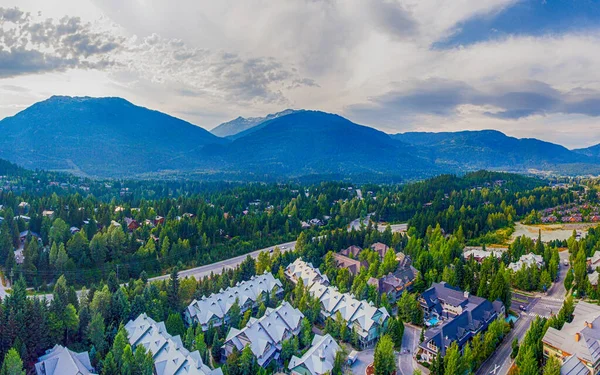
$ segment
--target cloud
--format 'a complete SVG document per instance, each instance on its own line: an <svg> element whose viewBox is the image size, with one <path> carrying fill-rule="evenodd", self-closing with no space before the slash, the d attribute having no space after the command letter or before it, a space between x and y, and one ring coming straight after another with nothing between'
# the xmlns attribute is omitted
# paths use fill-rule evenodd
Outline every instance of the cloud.
<svg viewBox="0 0 600 375"><path fill-rule="evenodd" d="M421 80L403 84L403 89L393 90L373 98L367 103L349 106L346 112L359 118L370 117L377 117L381 119L408 119L421 115L451 116L457 115L460 107L466 105L495 109L482 111L486 116L508 120L517 120L535 115L570 114L593 116L600 116L600 91L587 89L575 89L567 91L558 90L543 82L531 80L507 83L492 83L476 88L462 81L438 79Z"/></svg>
<svg viewBox="0 0 600 375"><path fill-rule="evenodd" d="M111 64L110 55L121 47L124 39L111 33L93 31L92 25L88 23L82 23L79 17L64 17L59 20L49 19L41 21L34 21L30 15L16 8L0 8L0 78L12 77L29 74L62 71L73 68L92 69L101 69Z"/></svg>

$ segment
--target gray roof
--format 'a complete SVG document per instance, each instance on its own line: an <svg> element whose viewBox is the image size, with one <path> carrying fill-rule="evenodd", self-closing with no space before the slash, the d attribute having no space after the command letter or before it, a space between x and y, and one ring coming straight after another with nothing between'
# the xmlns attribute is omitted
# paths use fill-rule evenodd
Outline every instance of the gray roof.
<svg viewBox="0 0 600 375"><path fill-rule="evenodd" d="M386 319L390 317L385 307L377 308L371 303L364 300L359 300L349 293L340 293L337 288L315 283L309 290L312 295L320 300L321 304L321 313L327 317L333 317L339 312L348 325L357 324L359 329L358 334L365 337L374 324L383 325Z"/></svg>
<svg viewBox="0 0 600 375"><path fill-rule="evenodd" d="M527 268L534 266L540 268L544 263L542 255L538 255L531 253L522 255L518 261L508 264L508 268L515 272L519 270L524 266Z"/></svg>
<svg viewBox="0 0 600 375"><path fill-rule="evenodd" d="M571 356L566 359L561 367L560 371L560 375L590 375L590 370L575 356Z"/></svg>
<svg viewBox="0 0 600 375"><path fill-rule="evenodd" d="M297 258L295 261L287 266L285 272L286 276L290 279L295 283L301 278L305 287L310 287L316 283L320 284L323 283L329 285L329 280L327 276L322 274L319 269L314 267L311 263L304 262L301 258Z"/></svg>
<svg viewBox="0 0 600 375"><path fill-rule="evenodd" d="M52 349L48 350L45 355L38 358L39 362L35 364L36 375L91 375L95 374L90 362L88 352L76 353L60 345L55 345Z"/></svg>
<svg viewBox="0 0 600 375"><path fill-rule="evenodd" d="M292 307L288 302L284 301L280 306L275 309L268 308L264 316L259 319L252 318L242 330L231 328L227 336L225 343L227 345L234 345L240 352L246 345L250 345L251 349L261 366L267 362L272 357L274 353L280 351L282 342L294 336L299 334L301 321L304 316L299 310Z"/></svg>
<svg viewBox="0 0 600 375"><path fill-rule="evenodd" d="M149 317L145 313L140 315L134 320L130 320L125 326L128 336L129 342L133 348L141 345L147 350L151 351L153 357L156 375L222 375L221 369L213 370L206 366L203 362L198 351L190 352L183 346L180 336L171 336L167 331L163 321L158 323Z"/></svg>
<svg viewBox="0 0 600 375"><path fill-rule="evenodd" d="M233 305L237 299L241 308L248 302L255 303L261 296L264 293L270 294L275 287L282 288L281 281L274 278L272 274L265 272L263 275L253 276L250 280L244 281L217 294L212 294L208 297L203 297L199 300L193 300L191 304L187 307L186 313L195 321L202 325L206 325L215 316L221 319L225 317L232 305Z"/></svg>
<svg viewBox="0 0 600 375"><path fill-rule="evenodd" d="M586 302L579 302L576 306L574 312L574 317L572 323L565 323L560 331L550 326L542 339L543 343L575 356L580 360L595 363L600 359L600 306L591 304Z"/></svg>
<svg viewBox="0 0 600 375"><path fill-rule="evenodd" d="M334 365L336 355L340 348L336 341L327 333L325 336L315 335L312 345L304 355L300 358L293 356L290 361L288 368L294 373L306 374L306 371L312 375L321 375L326 373L330 373ZM304 369L304 371L298 371L298 367Z"/></svg>

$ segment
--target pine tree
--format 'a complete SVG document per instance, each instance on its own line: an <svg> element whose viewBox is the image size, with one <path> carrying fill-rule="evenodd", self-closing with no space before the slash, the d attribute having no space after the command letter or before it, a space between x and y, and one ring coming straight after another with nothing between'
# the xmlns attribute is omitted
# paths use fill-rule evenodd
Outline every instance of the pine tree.
<svg viewBox="0 0 600 375"><path fill-rule="evenodd" d="M0 375L25 375L26 373L23 367L23 362L19 354L15 348L11 348L6 354L0 371Z"/></svg>

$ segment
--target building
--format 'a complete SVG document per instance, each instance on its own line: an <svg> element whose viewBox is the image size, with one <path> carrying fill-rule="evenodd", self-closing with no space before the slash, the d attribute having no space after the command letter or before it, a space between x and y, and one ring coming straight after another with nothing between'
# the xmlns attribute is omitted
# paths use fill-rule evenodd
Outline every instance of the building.
<svg viewBox="0 0 600 375"><path fill-rule="evenodd" d="M336 355L340 348L336 341L328 334L323 336L315 335L311 346L305 354L300 358L293 356L290 361L288 368L292 375L321 375L331 373L334 365Z"/></svg>
<svg viewBox="0 0 600 375"><path fill-rule="evenodd" d="M588 279L590 283L593 287L597 287L598 285L599 277L600 275L597 270L594 270L592 273L588 274Z"/></svg>
<svg viewBox="0 0 600 375"><path fill-rule="evenodd" d="M372 244L370 247L371 249L379 254L380 258L382 258L382 260L389 249L390 249L389 246L380 242L379 242Z"/></svg>
<svg viewBox="0 0 600 375"><path fill-rule="evenodd" d="M35 364L35 370L37 375L95 375L95 371L91 364L88 352L76 353L60 345L56 345L51 349L47 350L45 355L38 358L38 363Z"/></svg>
<svg viewBox="0 0 600 375"><path fill-rule="evenodd" d="M316 283L309 290L314 297L318 298L321 304L321 315L323 319L330 318L334 319L339 311L348 328L356 330L359 338L360 344L363 348L371 346L378 341L380 335L387 327L389 314L385 308L377 308L371 303L364 300L358 300L352 295L348 293L340 293L337 288Z"/></svg>
<svg viewBox="0 0 600 375"><path fill-rule="evenodd" d="M491 302L483 298L471 295L451 286L444 282L433 284L431 288L421 294L419 301L425 313L427 324L433 327L425 331L423 343L419 344L418 353L424 361L430 362L440 353L442 358L452 342L456 342L461 350L466 343L479 332L484 332L494 320L505 315L505 307L499 300Z"/></svg>
<svg viewBox="0 0 600 375"><path fill-rule="evenodd" d="M280 281L274 278L272 274L265 272L263 275L253 276L250 280L244 281L216 294L212 294L208 297L204 296L199 300L193 300L186 310L184 314L186 321L189 325L196 323L202 326L203 331L207 331L211 323L215 328L229 322L228 311L237 300L242 313L249 309L254 309L258 307L260 303L274 292L280 297L283 293L283 287Z"/></svg>
<svg viewBox="0 0 600 375"><path fill-rule="evenodd" d="M287 266L285 272L286 277L293 283L296 284L301 278L305 287L310 287L314 284L320 284L329 285L329 280L327 276L322 274L319 269L314 267L311 263L304 262L301 258L297 258L295 261Z"/></svg>
<svg viewBox="0 0 600 375"><path fill-rule="evenodd" d="M406 290L410 291L418 273L418 270L409 265L404 267L399 267L394 274L391 273L378 279L376 284L371 284L376 286L379 293L387 293L389 301L393 302L399 299L404 291Z"/></svg>
<svg viewBox="0 0 600 375"><path fill-rule="evenodd" d="M499 259L502 257L503 252L507 251L507 248L501 248L483 249L483 247L465 247L463 254L464 259L467 260L472 257L476 262L481 263L485 259L492 256Z"/></svg>
<svg viewBox="0 0 600 375"><path fill-rule="evenodd" d="M362 248L358 246L353 245L349 247L341 251L340 250L340 254L345 256L355 258L353 259L358 259L358 256L363 249Z"/></svg>
<svg viewBox="0 0 600 375"><path fill-rule="evenodd" d="M305 317L299 310L292 307L288 302L284 301L277 309L268 308L264 316L258 319L252 317L242 330L231 327L227 336L222 350L225 357L229 356L233 351L235 347L239 352L243 350L245 346L249 345L258 362L259 366L264 367L268 365L272 360L278 359L281 352L283 342L299 334L301 326L301 320Z"/></svg>
<svg viewBox="0 0 600 375"><path fill-rule="evenodd" d="M133 348L141 345L152 353L156 375L222 375L221 369L212 370L204 364L198 351L190 352L184 347L180 336L171 336L167 331L163 322L158 323L145 314L141 314L134 320L130 320L125 326L128 336L129 342Z"/></svg>
<svg viewBox="0 0 600 375"><path fill-rule="evenodd" d="M134 219L129 217L126 217L124 220L126 224L129 231L133 231L140 227L140 226L137 220Z"/></svg>
<svg viewBox="0 0 600 375"><path fill-rule="evenodd" d="M366 262L362 262L357 259L353 259L343 255L337 253L333 253L334 259L338 268L347 268L350 272L351 275L355 276L359 274L362 267L368 268L368 264Z"/></svg>
<svg viewBox="0 0 600 375"><path fill-rule="evenodd" d="M595 375L600 373L600 306L584 302L580 302L575 306L573 322L565 323L560 331L550 326L542 340L544 357L549 358L551 355L557 358L562 362L561 374L588 374ZM580 372L566 372L568 370L580 368Z"/></svg>
<svg viewBox="0 0 600 375"><path fill-rule="evenodd" d="M543 267L544 263L543 257L540 255L538 255L531 253L520 256L522 257L516 262L513 262L508 265L508 268L515 272L520 271L523 267L528 268L535 266L539 269Z"/></svg>
<svg viewBox="0 0 600 375"><path fill-rule="evenodd" d="M54 211L50 210L43 210L42 212L42 216L45 217L47 217L52 218L54 215Z"/></svg>
<svg viewBox="0 0 600 375"><path fill-rule="evenodd" d="M597 269L596 268L600 267L600 251L596 250L592 256L587 258L587 266L589 271L593 271Z"/></svg>

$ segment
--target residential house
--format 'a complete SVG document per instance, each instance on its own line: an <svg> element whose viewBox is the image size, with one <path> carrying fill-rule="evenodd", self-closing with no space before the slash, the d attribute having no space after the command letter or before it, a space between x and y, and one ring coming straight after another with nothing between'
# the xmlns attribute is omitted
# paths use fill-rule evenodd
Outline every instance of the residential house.
<svg viewBox="0 0 600 375"><path fill-rule="evenodd" d="M481 247L473 246L475 247L465 247L463 254L465 260L469 260L472 256L476 262L481 263L485 259L492 256L498 259L502 257L503 252L507 251L507 248L495 248L485 249L485 250Z"/></svg>
<svg viewBox="0 0 600 375"><path fill-rule="evenodd" d="M301 278L305 287L311 287L314 283L320 284L329 285L329 280L327 276L322 274L319 269L314 267L311 263L307 263L302 260L302 258L297 258L295 261L287 266L285 272L286 277L293 283L296 284Z"/></svg>
<svg viewBox="0 0 600 375"><path fill-rule="evenodd" d="M78 227L73 226L70 228L70 232L72 236L73 235L81 231L80 230Z"/></svg>
<svg viewBox="0 0 600 375"><path fill-rule="evenodd" d="M25 243L26 239L30 236L32 237L30 238L36 239L39 241L41 241L41 239L40 235L34 232L27 230L19 233L21 234L19 235L21 244L22 243Z"/></svg>
<svg viewBox="0 0 600 375"><path fill-rule="evenodd" d="M156 226L160 224L164 224L165 220L165 218L161 216L159 216L157 215L154 220L154 223Z"/></svg>
<svg viewBox="0 0 600 375"><path fill-rule="evenodd" d="M492 321L505 315L505 307L499 300L492 302L480 297L474 296L453 287L444 282L433 284L431 288L422 293L419 299L429 325L436 325L425 332L423 341L419 346L418 353L424 361L431 362L439 353L443 357L452 342L457 342L460 351L468 341L478 333L484 332Z"/></svg>
<svg viewBox="0 0 600 375"><path fill-rule="evenodd" d="M54 215L54 211L50 210L43 210L42 212L42 216L45 217L52 218Z"/></svg>
<svg viewBox="0 0 600 375"><path fill-rule="evenodd" d="M283 295L283 287L280 281L274 278L272 274L266 272L258 276L254 276L249 280L237 283L236 285L216 294L212 294L208 297L204 296L199 300L193 300L184 313L186 321L189 325L196 323L200 325L204 331L208 330L210 325L216 327L229 323L229 318L228 313L232 305L237 301L243 314L248 309L257 309L261 302L274 292L280 297Z"/></svg>
<svg viewBox="0 0 600 375"><path fill-rule="evenodd" d="M133 231L140 227L139 223L135 219L128 217L127 216L124 220L126 224L129 231Z"/></svg>
<svg viewBox="0 0 600 375"><path fill-rule="evenodd" d="M584 302L579 302L575 307L573 315L573 319L570 323L566 322L560 330L549 327L542 340L543 348L543 354L545 358L553 356L559 359L562 363L561 374L565 373L572 374L588 374L595 375L600 373L600 306ZM572 369L579 369L579 372L566 372Z"/></svg>
<svg viewBox="0 0 600 375"><path fill-rule="evenodd" d="M389 246L380 242L376 242L370 246L371 249L379 254L380 258L384 259L383 258L389 249L390 249Z"/></svg>
<svg viewBox="0 0 600 375"><path fill-rule="evenodd" d="M520 256L522 257L516 262L513 262L508 265L508 268L515 272L520 271L523 267L528 268L534 266L539 269L543 267L544 263L543 257L540 255L538 255L531 253Z"/></svg>
<svg viewBox="0 0 600 375"><path fill-rule="evenodd" d="M347 268L352 276L355 276L359 274L362 267L368 268L368 264L366 262L362 262L356 259L353 259L343 255L337 253L333 253L334 259L338 268Z"/></svg>
<svg viewBox="0 0 600 375"><path fill-rule="evenodd" d="M589 271L591 271L596 270L599 266L600 268L600 251L596 250L592 256L587 258L587 266Z"/></svg>
<svg viewBox="0 0 600 375"><path fill-rule="evenodd" d="M305 354L300 358L293 356L290 361L288 368L292 375L316 375L331 374L334 364L336 355L341 348L333 338L328 334L322 336L317 334L313 339L311 346Z"/></svg>
<svg viewBox="0 0 600 375"><path fill-rule="evenodd" d="M340 250L340 254L357 260L360 253L363 249L361 247L354 245L351 246L341 251Z"/></svg>
<svg viewBox="0 0 600 375"><path fill-rule="evenodd" d="M592 273L588 274L588 279L590 283L591 286L596 287L598 286L599 277L600 275L597 270L594 270Z"/></svg>
<svg viewBox="0 0 600 375"><path fill-rule="evenodd" d="M60 345L56 345L51 349L47 350L45 354L37 359L39 360L35 365L35 370L37 375L95 375L95 371L91 364L88 352L76 353Z"/></svg>
<svg viewBox="0 0 600 375"><path fill-rule="evenodd" d="M347 327L356 331L358 335L360 346L364 348L375 344L378 340L382 332L386 329L390 315L384 307L380 308L375 307L372 303L365 300L359 300L349 293L340 293L335 287L327 286L315 282L309 290L314 297L318 298L321 304L321 315L323 319L330 318L334 319L339 312L343 320L347 323Z"/></svg>
<svg viewBox="0 0 600 375"><path fill-rule="evenodd" d="M236 349L241 352L245 346L249 345L258 362L259 366L264 367L268 365L273 359L278 359L281 352L283 342L299 334L301 326L301 320L305 317L299 310L292 307L288 302L284 301L277 309L268 308L263 316L259 319L252 317L243 329L239 330L232 327L229 331L222 349L225 357L227 357Z"/></svg>
<svg viewBox="0 0 600 375"><path fill-rule="evenodd" d="M211 370L208 366L204 364L198 351L191 352L186 349L183 344L180 336L171 336L167 331L164 322L158 322L158 323L143 313L138 316L135 320L130 320L125 326L128 336L129 343L132 347L136 347L140 345L146 350L152 353L154 364L154 373L157 375L222 375L222 369Z"/></svg>

